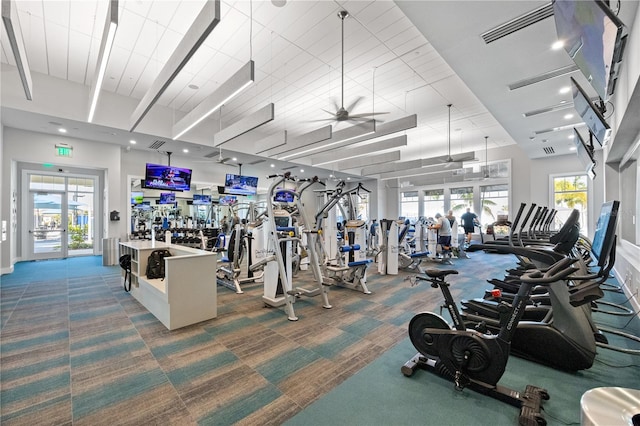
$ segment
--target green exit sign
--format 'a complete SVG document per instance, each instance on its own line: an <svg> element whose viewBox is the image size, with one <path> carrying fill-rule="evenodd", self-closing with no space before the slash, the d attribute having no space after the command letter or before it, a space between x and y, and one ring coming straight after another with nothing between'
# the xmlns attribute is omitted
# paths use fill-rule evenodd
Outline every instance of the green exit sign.
<svg viewBox="0 0 640 426"><path fill-rule="evenodd" d="M56 156L63 157L72 157L73 149L70 145L56 145Z"/></svg>

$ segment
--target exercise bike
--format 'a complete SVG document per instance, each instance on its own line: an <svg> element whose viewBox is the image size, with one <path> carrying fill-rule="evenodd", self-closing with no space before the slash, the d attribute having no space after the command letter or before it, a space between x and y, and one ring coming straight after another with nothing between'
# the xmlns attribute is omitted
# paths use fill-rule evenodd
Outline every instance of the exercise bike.
<svg viewBox="0 0 640 426"><path fill-rule="evenodd" d="M514 300L508 320L502 324L498 334L491 334L481 324L474 329L467 329L449 289L449 283L445 281L445 277L451 274L459 274L456 270L429 269L425 271L426 276L415 276L416 280L430 281L433 288L440 288L445 300L445 305L453 321L453 328L439 315L429 312L421 313L414 316L409 325L409 336L418 353L403 365L401 372L409 378L417 368L428 369L454 382L456 389L461 390L465 387L520 408L519 425L547 425L541 411L542 400L549 400L549 394L545 389L530 385L521 393L497 384L504 373L509 356L511 341L530 297L532 289L535 285L547 285L567 277L578 270L572 266L576 259L564 258L556 263L543 274L537 269L522 275L522 284Z"/></svg>

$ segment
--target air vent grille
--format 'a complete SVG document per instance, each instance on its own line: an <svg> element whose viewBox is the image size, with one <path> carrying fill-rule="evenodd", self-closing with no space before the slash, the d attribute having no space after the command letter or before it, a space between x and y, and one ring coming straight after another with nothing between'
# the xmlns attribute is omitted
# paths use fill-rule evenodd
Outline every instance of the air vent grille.
<svg viewBox="0 0 640 426"><path fill-rule="evenodd" d="M203 156L206 158L212 158L218 155L219 155L219 151L216 151L209 153Z"/></svg>
<svg viewBox="0 0 640 426"><path fill-rule="evenodd" d="M291 166L283 168L281 169L283 170L288 170L296 168L298 166L293 165L295 166Z"/></svg>
<svg viewBox="0 0 640 426"><path fill-rule="evenodd" d="M553 5L550 3L520 16L512 20L502 24L480 35L487 45L488 44L497 40L543 20L549 17L553 16Z"/></svg>
<svg viewBox="0 0 640 426"><path fill-rule="evenodd" d="M510 90L514 90L544 81L553 78L569 74L578 70L578 67L574 64L559 68L555 70L550 71L509 84L508 87Z"/></svg>
<svg viewBox="0 0 640 426"><path fill-rule="evenodd" d="M548 147L544 147L543 149L545 153L546 154L548 155L555 154L554 148L551 146L546 146Z"/></svg>
<svg viewBox="0 0 640 426"><path fill-rule="evenodd" d="M253 161L247 164L251 165L254 165L259 164L266 161L267 160L261 159L257 159Z"/></svg>
<svg viewBox="0 0 640 426"><path fill-rule="evenodd" d="M161 140L156 140L151 144L149 146L150 149L154 149L156 150L163 146L166 142Z"/></svg>

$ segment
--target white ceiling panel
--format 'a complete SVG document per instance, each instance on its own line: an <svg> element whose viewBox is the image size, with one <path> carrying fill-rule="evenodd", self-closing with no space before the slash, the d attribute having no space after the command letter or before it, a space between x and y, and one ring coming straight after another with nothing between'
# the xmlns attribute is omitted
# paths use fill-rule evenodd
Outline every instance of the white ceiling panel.
<svg viewBox="0 0 640 426"><path fill-rule="evenodd" d="M145 20L143 17L124 8L121 12L118 26L114 40L114 46L118 46L131 51L133 46L135 45L140 34L140 30L144 24ZM97 37L101 37L104 26L104 22L98 26L99 30L97 30L94 36ZM149 51L146 56L149 56Z"/></svg>
<svg viewBox="0 0 640 426"><path fill-rule="evenodd" d="M44 23L41 15L36 15L19 9L19 18L23 33L23 40L25 44L25 48L30 68L33 71L48 74L49 72L47 57L47 50ZM15 65L12 54L9 49L7 51L13 64ZM3 32L2 40L7 38L3 35L7 32Z"/></svg>
<svg viewBox="0 0 640 426"><path fill-rule="evenodd" d="M45 26L49 74L55 77L63 79L67 79L67 67L68 45L69 37L68 32L68 28L53 22L45 21Z"/></svg>
<svg viewBox="0 0 640 426"><path fill-rule="evenodd" d="M99 4L105 2L99 2L91 0L86 1L75 1L70 3L69 14L69 28L73 31L86 35L91 36L94 30L94 25L102 26L105 20L101 19L98 23L97 16L104 17L102 10L100 15L97 14ZM91 19L87 19L87 17L91 17Z"/></svg>
<svg viewBox="0 0 640 426"><path fill-rule="evenodd" d="M68 55L68 78L69 80L77 83L84 84L88 58L87 54L83 55L77 54L79 55ZM91 39L90 35L71 30L69 41L69 48L70 52L88 52L91 44Z"/></svg>
<svg viewBox="0 0 640 426"><path fill-rule="evenodd" d="M158 102L181 113L189 111L212 93L251 57L256 63L256 82L223 107L223 123L230 124L243 118L268 102L275 102L276 118L256 132L301 134L336 121L310 122L331 117L341 102L341 22L336 13L344 7L351 15L345 21L344 103L347 107L356 100L361 100L349 113L390 112L379 119L387 121L414 113L418 114L419 129L407 131L409 142L400 155L404 160L446 150L447 103L454 103L455 149L481 144L485 131L496 135L491 143L499 146L515 142L494 118L495 105L491 111L482 104L504 93L506 84L570 61L563 52L548 53L546 46L554 37L551 19L489 45L479 44L479 34L495 24L508 21L534 4L542 4L543 0L527 2L470 1L428 2L353 0L347 1L287 0L285 7L275 7L270 0L223 0L221 4L222 20ZM140 100L204 5L205 0L120 0L120 22L103 89ZM25 1L18 3L31 70L91 85L106 13L107 0L70 1ZM524 128L552 122L543 116L541 122L521 119L524 98L535 98L539 108L560 101L535 94L543 86L537 86L532 94L525 90L506 94L500 105L514 133L522 134ZM490 93L477 81L476 66L494 86ZM6 44L3 39L2 62L12 62ZM419 13L404 14L406 4L420 9ZM519 56L523 45L531 46L528 55ZM492 62L495 69L490 75L483 67ZM341 121L336 128L345 128L353 123Z"/></svg>
<svg viewBox="0 0 640 426"><path fill-rule="evenodd" d="M185 24L178 19L174 23L173 21L174 17L179 6L180 7L186 6L184 11L182 11L178 16L182 16L187 15L187 11L191 9L190 5L195 7L195 3L199 3L197 1L181 2L180 3L173 1L157 1L152 4L146 17L148 21L153 22L164 28L169 27L170 22L174 30L182 33L185 32L193 19L189 20L187 26L183 28L181 27Z"/></svg>
<svg viewBox="0 0 640 426"><path fill-rule="evenodd" d="M58 1L44 1L43 4L44 16L45 22L50 23L48 22L54 23L64 28L69 28L70 23L69 18L70 2Z"/></svg>

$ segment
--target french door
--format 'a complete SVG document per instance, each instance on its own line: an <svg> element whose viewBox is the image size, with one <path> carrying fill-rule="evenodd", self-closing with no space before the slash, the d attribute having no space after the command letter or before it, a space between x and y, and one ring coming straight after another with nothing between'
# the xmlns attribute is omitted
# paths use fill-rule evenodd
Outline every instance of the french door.
<svg viewBox="0 0 640 426"><path fill-rule="evenodd" d="M22 241L26 243L24 253L28 260L64 258L71 256L93 255L96 250L95 201L96 178L92 176L66 176L37 174L27 172L23 181L26 192L25 196L26 200L25 211L23 218L25 231Z"/></svg>

